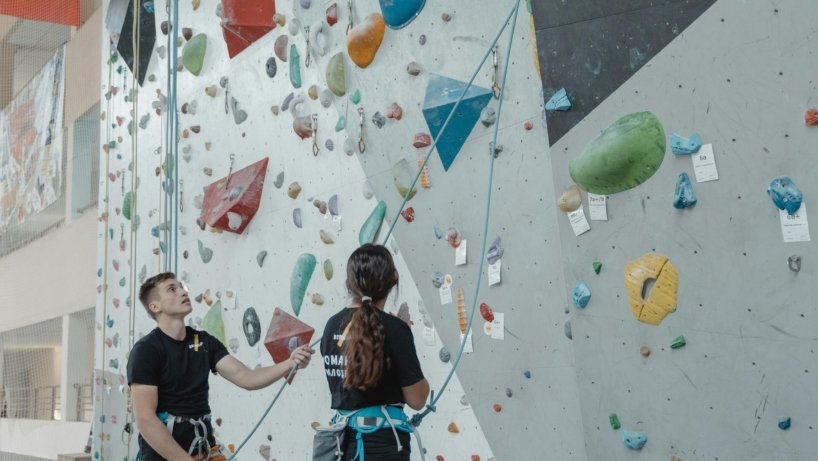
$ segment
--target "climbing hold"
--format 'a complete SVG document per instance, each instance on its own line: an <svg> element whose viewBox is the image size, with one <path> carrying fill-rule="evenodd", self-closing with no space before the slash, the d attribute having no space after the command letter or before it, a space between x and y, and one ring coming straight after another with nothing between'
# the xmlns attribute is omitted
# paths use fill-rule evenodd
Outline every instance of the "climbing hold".
<svg viewBox="0 0 818 461"><path fill-rule="evenodd" d="M572 293L572 298L575 306L579 308L585 308L587 305L591 297L591 293L589 288L584 281L578 281Z"/></svg>
<svg viewBox="0 0 818 461"><path fill-rule="evenodd" d="M278 59L284 62L288 62L288 57L286 51L287 47L289 43L289 37L283 34L278 37L274 43L274 52Z"/></svg>
<svg viewBox="0 0 818 461"><path fill-rule="evenodd" d="M310 299L313 304L318 306L322 306L324 304L324 300L322 296L318 293L313 293L310 295Z"/></svg>
<svg viewBox="0 0 818 461"><path fill-rule="evenodd" d="M526 121L523 126L526 131L529 131L533 129L534 125L531 121Z"/></svg>
<svg viewBox="0 0 818 461"><path fill-rule="evenodd" d="M437 288L439 288L444 284L445 280L445 276L441 273L436 271L431 274L432 281L433 285Z"/></svg>
<svg viewBox="0 0 818 461"><path fill-rule="evenodd" d="M217 96L218 89L216 85L213 85L205 87L205 92L208 96L213 97Z"/></svg>
<svg viewBox="0 0 818 461"><path fill-rule="evenodd" d="M686 172L681 172L678 177L675 192L673 203L673 208L682 209L693 206L698 202L690 179Z"/></svg>
<svg viewBox="0 0 818 461"><path fill-rule="evenodd" d="M379 0L381 10L385 23L392 29L400 29L406 26L414 20L419 15L425 4L426 0L402 0L398 1L390 0Z"/></svg>
<svg viewBox="0 0 818 461"><path fill-rule="evenodd" d="M253 307L250 307L245 310L242 323L245 336L250 347L254 346L260 339L260 321L258 315Z"/></svg>
<svg viewBox="0 0 818 461"><path fill-rule="evenodd" d="M805 113L804 117L806 125L810 126L814 126L818 125L818 108L813 107L813 108L808 109Z"/></svg>
<svg viewBox="0 0 818 461"><path fill-rule="evenodd" d="M500 404L496 403L493 406L493 410L498 413L502 411L502 407Z"/></svg>
<svg viewBox="0 0 818 461"><path fill-rule="evenodd" d="M446 13L442 13L441 15L441 19L445 22L447 23L451 21L452 17L450 14Z"/></svg>
<svg viewBox="0 0 818 461"><path fill-rule="evenodd" d="M408 74L412 76L417 76L420 74L422 70L420 66L415 62L413 61L408 64L406 69Z"/></svg>
<svg viewBox="0 0 818 461"><path fill-rule="evenodd" d="M334 239L331 234L321 229L319 233L321 241L325 244L332 244L334 243Z"/></svg>
<svg viewBox="0 0 818 461"><path fill-rule="evenodd" d="M378 231L384 219L386 212L386 203L383 201L379 201L378 203L362 226L359 232L359 244L362 245L374 242Z"/></svg>
<svg viewBox="0 0 818 461"><path fill-rule="evenodd" d="M404 158L394 164L391 169L394 184L400 196L408 201L414 197L417 191L417 187L413 187L410 191L409 189L416 175L416 171L410 165L408 161Z"/></svg>
<svg viewBox="0 0 818 461"><path fill-rule="evenodd" d="M310 46L318 56L324 56L326 52L326 39L323 33L323 27L324 23L320 20L316 20L309 28L309 36L308 38Z"/></svg>
<svg viewBox="0 0 818 461"><path fill-rule="evenodd" d="M666 256L655 253L649 253L627 264L625 268L625 284L631 310L633 314L639 321L650 324L659 325L666 316L676 310L676 297L678 282L678 273L676 269ZM655 283L648 295L646 284L651 279L655 279Z"/></svg>
<svg viewBox="0 0 818 461"><path fill-rule="evenodd" d="M270 445L267 445L263 444L259 446L259 453L265 461L270 461L271 448Z"/></svg>
<svg viewBox="0 0 818 461"><path fill-rule="evenodd" d="M344 55L340 51L331 58L327 66L326 75L327 86L332 93L339 97L346 95L345 66Z"/></svg>
<svg viewBox="0 0 818 461"><path fill-rule="evenodd" d="M283 111L287 111L295 97L295 93L289 93L285 98L281 105L281 110Z"/></svg>
<svg viewBox="0 0 818 461"><path fill-rule="evenodd" d="M295 208L293 211L293 221L294 225L298 228L302 228L302 223L301 208Z"/></svg>
<svg viewBox="0 0 818 461"><path fill-rule="evenodd" d="M376 111L373 115L372 120L373 124L378 128L382 128L385 124L386 122L386 118L378 111Z"/></svg>
<svg viewBox="0 0 818 461"><path fill-rule="evenodd" d="M434 234L437 239L441 239L443 235L442 231L440 229L436 224L433 228Z"/></svg>
<svg viewBox="0 0 818 461"><path fill-rule="evenodd" d="M234 97L230 97L230 107L234 117L234 121L238 126L242 123L247 120L248 114L243 109L239 109L239 103Z"/></svg>
<svg viewBox="0 0 818 461"><path fill-rule="evenodd" d="M445 346L440 349L439 354L439 358L443 363L447 363L451 360L451 355L447 348Z"/></svg>
<svg viewBox="0 0 818 461"><path fill-rule="evenodd" d="M231 59L275 28L274 16L278 16L275 12L275 2L248 2L244 0L223 0L220 4L223 11L221 25L229 56Z"/></svg>
<svg viewBox="0 0 818 461"><path fill-rule="evenodd" d="M327 7L326 12L326 21L329 26L332 26L336 24L338 20L337 3L333 2L330 6Z"/></svg>
<svg viewBox="0 0 818 461"><path fill-rule="evenodd" d="M462 336L466 334L467 322L465 308L465 299L464 294L462 288L458 288L457 293L457 311L459 328Z"/></svg>
<svg viewBox="0 0 818 461"><path fill-rule="evenodd" d="M570 340L572 340L572 330L570 320L564 323L564 333L566 337Z"/></svg>
<svg viewBox="0 0 818 461"><path fill-rule="evenodd" d="M205 222L215 229L225 230L241 234L255 215L259 207L269 158L265 158L237 171L209 185L206 191L200 217ZM231 220L230 212L235 215ZM230 189L225 189L228 182Z"/></svg>
<svg viewBox="0 0 818 461"><path fill-rule="evenodd" d="M267 251L263 250L257 254L257 263L259 267L263 267L263 264L265 259L267 255Z"/></svg>
<svg viewBox="0 0 818 461"><path fill-rule="evenodd" d="M228 226L230 230L235 231L240 227L243 221L241 215L231 212L227 212Z"/></svg>
<svg viewBox="0 0 818 461"><path fill-rule="evenodd" d="M346 117L342 115L341 115L336 123L335 129L336 133L341 131L345 128L346 122Z"/></svg>
<svg viewBox="0 0 818 461"><path fill-rule="evenodd" d="M621 428L621 424L618 417L615 413L611 413L610 415L609 413L609 422L612 429L617 430Z"/></svg>
<svg viewBox="0 0 818 461"><path fill-rule="evenodd" d="M592 264L593 269L596 274L599 274L601 270L602 266L602 263L598 261L594 261Z"/></svg>
<svg viewBox="0 0 818 461"><path fill-rule="evenodd" d="M273 185L277 188L281 188L283 184L284 178L284 172L282 171L277 175L275 181L274 179Z"/></svg>
<svg viewBox="0 0 818 461"><path fill-rule="evenodd" d="M276 61L274 57L269 57L266 63L266 72L269 77L272 78L276 75L277 70L277 66Z"/></svg>
<svg viewBox="0 0 818 461"><path fill-rule="evenodd" d="M686 341L683 335L680 335L672 340L670 347L673 349L677 349L682 347L686 345Z"/></svg>
<svg viewBox="0 0 818 461"><path fill-rule="evenodd" d="M640 355L644 357L648 357L650 355L651 351L647 346L644 346L640 347Z"/></svg>
<svg viewBox="0 0 818 461"><path fill-rule="evenodd" d="M360 103L361 99L361 94L359 89L356 89L354 93L349 96L350 101L354 104L356 105Z"/></svg>
<svg viewBox="0 0 818 461"><path fill-rule="evenodd" d="M532 378L531 377L531 372L528 370L527 370L523 372L524 377L528 379Z"/></svg>
<svg viewBox="0 0 818 461"><path fill-rule="evenodd" d="M786 210L789 215L794 215L801 205L803 198L801 191L789 177L783 176L773 180L767 190L768 194L779 209Z"/></svg>
<svg viewBox="0 0 818 461"><path fill-rule="evenodd" d="M363 182L362 187L362 194L366 200L370 199L374 196L374 192L371 185L368 180Z"/></svg>
<svg viewBox="0 0 818 461"><path fill-rule="evenodd" d="M486 127L490 127L492 125L496 122L496 112L493 107L487 106L481 111L480 118L481 123Z"/></svg>
<svg viewBox="0 0 818 461"><path fill-rule="evenodd" d="M338 198L337 194L334 194L328 201L327 205L331 216L338 216L339 214L338 203Z"/></svg>
<svg viewBox="0 0 818 461"><path fill-rule="evenodd" d="M453 422L449 424L447 430L451 433L459 433L459 429L457 425Z"/></svg>
<svg viewBox="0 0 818 461"><path fill-rule="evenodd" d="M185 40L188 41L191 39L192 35L192 29L187 27L183 28L182 29L182 35Z"/></svg>
<svg viewBox="0 0 818 461"><path fill-rule="evenodd" d="M203 320L203 329L208 333L216 338L223 344L227 343L225 336L225 329L222 314L221 300L217 300L208 311Z"/></svg>
<svg viewBox="0 0 818 461"><path fill-rule="evenodd" d="M647 435L642 432L635 432L623 430L621 436L622 441L629 449L636 450L641 450L647 442Z"/></svg>
<svg viewBox="0 0 818 461"><path fill-rule="evenodd" d="M801 256L797 255L791 255L788 259L788 266L790 270L797 273L800 272L801 266Z"/></svg>
<svg viewBox="0 0 818 461"><path fill-rule="evenodd" d="M290 294L292 309L296 316L299 315L308 284L313 273L317 262L315 256L311 254L305 253L300 256L296 262L290 280Z"/></svg>
<svg viewBox="0 0 818 461"><path fill-rule="evenodd" d="M557 203L558 208L562 211L567 213L575 211L582 206L582 198L581 191L577 185L571 185L565 189Z"/></svg>
<svg viewBox="0 0 818 461"><path fill-rule="evenodd" d="M300 61L300 57L299 53L295 44L292 44L290 48L290 79L293 86L295 89L301 88L302 82L301 78Z"/></svg>
<svg viewBox="0 0 818 461"><path fill-rule="evenodd" d="M501 237L497 236L489 248L486 255L487 261L491 266L501 259L504 253L504 249L501 242Z"/></svg>
<svg viewBox="0 0 818 461"><path fill-rule="evenodd" d="M368 16L359 24L352 28L349 32L347 40L347 49L351 60L360 68L366 68L374 59L383 39L385 28L384 17L378 13L373 13Z"/></svg>
<svg viewBox="0 0 818 461"><path fill-rule="evenodd" d="M321 214L326 214L327 212L327 206L326 202L324 202L318 199L313 199L312 204L318 209Z"/></svg>
<svg viewBox="0 0 818 461"><path fill-rule="evenodd" d="M657 117L648 111L625 115L603 131L579 157L569 161L569 173L575 183L588 192L606 195L623 191L635 187L650 178L658 169L664 158L666 140L663 127Z"/></svg>
<svg viewBox="0 0 818 461"><path fill-rule="evenodd" d="M280 363L288 359L294 349L301 345L305 345L309 344L314 332L313 328L277 307L274 310L273 315L265 336L264 345L275 363Z"/></svg>
<svg viewBox="0 0 818 461"><path fill-rule="evenodd" d="M454 248L458 248L461 242L461 237L457 229L453 227L449 227L446 232L446 239L449 244Z"/></svg>
<svg viewBox="0 0 818 461"><path fill-rule="evenodd" d="M323 269L325 277L328 281L332 279L334 273L333 266L331 260L327 259L326 259L323 264Z"/></svg>
<svg viewBox="0 0 818 461"><path fill-rule="evenodd" d="M511 389L510 388L506 388L505 391L506 396L509 398L511 398L513 395L513 393Z"/></svg>
<svg viewBox="0 0 818 461"><path fill-rule="evenodd" d="M550 98L546 103L545 108L548 111L566 111L571 110L572 104L565 88L561 88L553 94Z"/></svg>
<svg viewBox="0 0 818 461"><path fill-rule="evenodd" d="M413 222L415 217L415 213L413 208L412 207L408 207L401 211L401 216L409 223Z"/></svg>
<svg viewBox="0 0 818 461"><path fill-rule="evenodd" d="M293 36L297 36L302 28L300 22L297 18L293 18L288 27L288 32Z"/></svg>
<svg viewBox="0 0 818 461"><path fill-rule="evenodd" d="M207 47L207 38L205 34L198 34L187 42L183 48L182 55L182 62L185 68L194 75L198 76L202 69Z"/></svg>
<svg viewBox="0 0 818 461"><path fill-rule="evenodd" d="M329 89L323 89L320 94L319 96L319 100L323 108L329 108L332 103L332 94Z"/></svg>
<svg viewBox="0 0 818 461"><path fill-rule="evenodd" d="M198 242L198 250L203 263L209 263L212 258L213 254L213 250L209 248L205 247L200 239Z"/></svg>
<svg viewBox="0 0 818 461"><path fill-rule="evenodd" d="M403 115L403 111L402 107L395 102L393 102L390 106L387 112L387 118L395 120L401 120Z"/></svg>
<svg viewBox="0 0 818 461"><path fill-rule="evenodd" d="M424 158L420 156L417 160L417 165L420 170L420 175L419 179L422 188L427 189L431 187L430 179L429 178L428 165L424 165Z"/></svg>
<svg viewBox="0 0 818 461"><path fill-rule="evenodd" d="M431 145L432 140L429 134L425 133L416 133L414 139L413 146L416 148L422 148L427 147Z"/></svg>
<svg viewBox="0 0 818 461"><path fill-rule="evenodd" d="M788 430L791 426L791 418L789 417L783 417L779 419L778 424L779 429L784 430Z"/></svg>
<svg viewBox="0 0 818 461"><path fill-rule="evenodd" d="M295 117L293 120L293 130L302 140L313 136L314 131L313 126L312 118L309 116L305 117Z"/></svg>
<svg viewBox="0 0 818 461"><path fill-rule="evenodd" d="M490 90L474 85L466 91L467 83L432 73L427 87L423 107L423 115L433 138L439 139L436 147L440 158L447 172L480 117L480 113L492 98L492 94ZM443 125L460 96L466 92L457 111L452 117L446 130L441 134Z"/></svg>
<svg viewBox="0 0 818 461"><path fill-rule="evenodd" d="M300 193L302 189L298 182L292 182L288 188L287 195L292 199L296 199Z"/></svg>
<svg viewBox="0 0 818 461"><path fill-rule="evenodd" d="M427 38L425 34L421 34L418 39L419 44L422 46L426 44L427 40Z"/></svg>
<svg viewBox="0 0 818 461"><path fill-rule="evenodd" d="M493 322L494 318L494 315L491 308L485 303L481 303L479 309L480 307L480 313L484 320L488 322Z"/></svg>
<svg viewBox="0 0 818 461"><path fill-rule="evenodd" d="M133 193L132 191L128 191L125 195L123 201L122 211L123 217L130 221L132 215Z"/></svg>
<svg viewBox="0 0 818 461"><path fill-rule="evenodd" d="M698 152L702 145L702 141L701 137L698 133L694 133L690 138L686 138L675 133L671 133L670 140L671 150L674 154L679 155L692 154Z"/></svg>

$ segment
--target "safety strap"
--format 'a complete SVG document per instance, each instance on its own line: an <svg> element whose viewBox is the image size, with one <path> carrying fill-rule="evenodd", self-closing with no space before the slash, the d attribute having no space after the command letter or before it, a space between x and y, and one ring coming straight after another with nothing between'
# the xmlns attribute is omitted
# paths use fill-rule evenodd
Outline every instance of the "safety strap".
<svg viewBox="0 0 818 461"><path fill-rule="evenodd" d="M208 431L205 421L211 419L210 414L199 418L183 417L173 415L166 411L157 413L157 417L164 423L172 436L174 427L177 422L187 422L194 426L194 438L188 450L188 455L193 455L195 451L198 456L197 460L206 461L210 459L212 454L208 441ZM217 446L220 446L217 441Z"/></svg>
<svg viewBox="0 0 818 461"><path fill-rule="evenodd" d="M402 452L403 448L397 433L398 430L409 433L417 433L420 450L421 458L425 460L419 435L409 422L408 418L401 407L390 405L367 407L352 411L339 410L332 422L344 422L337 417L345 418L347 426L356 432L357 449L353 461L365 461L364 445L362 435L371 434L388 426L392 431L395 438L398 452Z"/></svg>

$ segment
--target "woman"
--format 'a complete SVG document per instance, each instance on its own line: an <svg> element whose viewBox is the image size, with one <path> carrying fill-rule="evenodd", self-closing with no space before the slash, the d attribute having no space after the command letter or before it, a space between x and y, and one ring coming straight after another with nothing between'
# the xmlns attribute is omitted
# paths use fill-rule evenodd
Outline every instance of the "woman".
<svg viewBox="0 0 818 461"><path fill-rule="evenodd" d="M366 244L356 250L348 259L346 284L352 300L351 304L328 320L321 343L321 349L332 399L331 407L338 411L335 421L348 421L342 448L345 460L362 459L364 454L366 461L408 461L410 457L410 434L412 428L403 410L404 403L416 410L422 409L429 394L429 385L422 373L409 326L401 320L383 311L386 300L393 287L398 283L398 275L390 252L382 245Z"/></svg>

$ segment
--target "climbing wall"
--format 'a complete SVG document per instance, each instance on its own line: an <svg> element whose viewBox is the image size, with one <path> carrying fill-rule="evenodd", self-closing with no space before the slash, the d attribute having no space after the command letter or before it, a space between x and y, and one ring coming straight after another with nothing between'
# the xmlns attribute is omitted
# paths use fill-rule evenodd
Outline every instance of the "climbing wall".
<svg viewBox="0 0 818 461"><path fill-rule="evenodd" d="M364 36L372 25L370 15L381 11L378 2L355 0L350 11L346 2L276 1L277 24L256 17L232 24L227 32L261 36L228 51L219 16L230 16L213 2L180 2L179 47L168 46L165 2L137 2L137 14L122 0L109 3L106 24L113 43L104 43L101 195L97 322L95 456L112 459L135 453L136 443L123 382L130 345L155 326L135 297L142 279L173 268L196 299L189 322L199 328L224 326L224 341L232 353L251 367L272 363L261 342L250 347L242 322L251 306L259 317L263 335L277 306L321 331L326 319L346 304L345 261L385 205L385 219L376 240L382 243L392 223L396 227L387 245L395 256L402 282L386 308L411 322L423 370L437 393L452 368L461 341L460 319L476 304L485 303L494 311L494 325L475 314L470 347L436 406L420 427L428 458L522 459L546 448L557 459L585 459L572 350L562 330L566 306L563 273L553 262L560 260L538 74L533 59L531 16L522 1L515 23L499 35L496 73L490 52L481 68L480 63L516 2L482 2L479 8L430 3L403 29L387 29L371 64L362 69L348 57L346 29L352 18L352 37ZM322 364L318 356L307 370L301 370L240 455L283 460L310 458L313 422L326 422L331 414ZM237 447L259 419L279 384L258 393L240 390L220 378L211 379L211 400L218 438ZM232 207L221 223L203 223L202 208L228 212L220 198L210 205L204 188L268 157L263 190L240 199L259 206L249 225ZM409 205L415 214L396 215L423 153L428 119L438 128L459 91L478 67L477 77L445 142L448 172L435 151ZM486 267L479 275L484 213L489 208L488 245L498 237L504 250L499 267L501 282L490 286ZM502 110L490 91L508 56L510 63ZM499 124L491 206L487 202L491 139ZM175 50L179 70L174 102L166 70ZM178 110L178 151L166 123L174 103ZM496 123L476 121L484 104L496 112ZM444 235L456 228L461 242L457 251ZM433 282L442 279L452 295L447 302ZM343 61L344 91L339 90L337 67ZM139 50L133 50L133 25L140 31ZM476 300L474 294L477 277L484 279ZM133 73L145 79L137 91ZM326 13L335 4L337 23ZM306 66L308 36L311 40L310 63ZM315 257L315 270L302 263Z"/></svg>
<svg viewBox="0 0 818 461"><path fill-rule="evenodd" d="M649 110L659 118L667 136L700 133L704 144L711 144L719 179L697 183L693 155L672 155L669 144L659 170L641 186L607 197L607 221L590 221L590 231L576 237L566 214L556 211L565 264L565 291L570 295L578 281L585 281L592 295L585 309L571 307L572 334L588 459L677 459L688 460L767 459L814 460L818 407L816 401L815 304L812 295L818 274L814 266L815 242L784 243L779 212L765 191L773 179L788 175L800 189L810 213L818 193L814 153L818 140L816 128L805 125L804 112L818 103L816 54L811 42L818 11L811 1L752 3L721 1L713 5L553 145L551 158L556 196L572 183L568 163L579 158L600 132L626 114ZM656 326L637 321L630 310L624 277L626 265L650 252L666 255L678 272L678 307ZM683 171L689 175L698 203L684 210L672 207L677 178ZM640 452L630 450L620 441L624 430L644 432L649 439ZM579 99L595 89L575 85L569 80L561 83ZM790 255L802 256L800 273L787 267ZM658 282L643 295L647 298L668 287ZM622 429L611 428L609 414L616 414ZM586 193L582 194L585 216L592 214ZM779 429L781 418L792 418L789 430ZM593 261L603 264L598 275L593 272ZM571 114L555 112L548 117L557 118ZM548 65L561 66L559 56Z"/></svg>

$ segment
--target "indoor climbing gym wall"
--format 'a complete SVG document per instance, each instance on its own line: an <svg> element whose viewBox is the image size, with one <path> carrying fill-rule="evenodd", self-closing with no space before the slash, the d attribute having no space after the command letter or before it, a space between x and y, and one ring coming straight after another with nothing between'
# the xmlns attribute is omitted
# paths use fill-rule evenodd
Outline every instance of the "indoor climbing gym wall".
<svg viewBox="0 0 818 461"><path fill-rule="evenodd" d="M116 460L136 454L136 431L124 376L131 345L155 326L136 298L142 280L161 271L175 271L195 301L189 324L213 333L247 366L269 365L292 336L304 342L319 338L326 320L346 304L345 265L348 255L363 242L385 242L395 258L402 279L386 309L409 323L434 397L419 426L427 459L527 459L542 452L561 460L586 460L574 355L563 328L568 307L551 171L531 5L524 1L441 2L365 0L219 1L112 0L105 6L109 41L103 44L102 106L99 247L94 457ZM313 425L330 419L328 391L320 355L286 387L266 418L261 418L281 386L249 393L213 376L210 397L217 438L244 459L311 460ZM305 324L277 334L276 328L288 315ZM412 459L422 459L414 441Z"/></svg>
<svg viewBox="0 0 818 461"><path fill-rule="evenodd" d="M818 196L815 150L818 145L818 62L814 45L818 10L812 1L561 2L542 0L533 4L547 113L555 196L560 197L557 221L563 252L565 292L573 304L565 332L572 335L585 445L589 460L654 460L815 459L818 424L815 287L818 276L807 211Z"/></svg>

